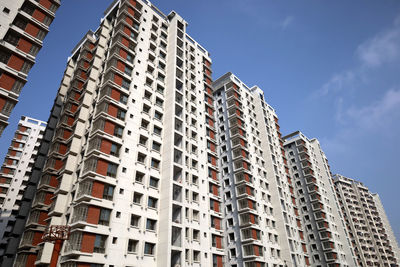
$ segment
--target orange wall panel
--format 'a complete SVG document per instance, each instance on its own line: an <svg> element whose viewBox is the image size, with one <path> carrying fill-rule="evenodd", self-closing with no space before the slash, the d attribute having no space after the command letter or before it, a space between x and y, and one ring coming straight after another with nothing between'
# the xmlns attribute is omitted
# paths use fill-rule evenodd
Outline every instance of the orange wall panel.
<svg viewBox="0 0 400 267"><path fill-rule="evenodd" d="M87 218L87 222L91 224L98 224L100 213L100 209L99 207L89 206L88 211Z"/></svg>

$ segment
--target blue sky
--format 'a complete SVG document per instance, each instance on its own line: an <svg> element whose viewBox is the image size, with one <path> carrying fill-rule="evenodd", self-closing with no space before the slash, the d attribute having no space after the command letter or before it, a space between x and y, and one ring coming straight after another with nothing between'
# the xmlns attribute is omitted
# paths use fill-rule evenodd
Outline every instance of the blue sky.
<svg viewBox="0 0 400 267"><path fill-rule="evenodd" d="M310 138L317 137L329 159L332 171L363 181L371 190L380 194L394 231L400 241L400 209L397 202L400 185L400 177L396 166L399 162L400 104L400 0L368 1L363 0L313 1L233 0L205 0L199 1L177 0L162 1L154 0L153 3L166 13L175 10L189 22L188 33L211 52L215 79L229 70L250 86L256 84L264 90L268 102L277 109L283 135L299 129ZM67 58L76 44L89 29L96 29L104 11L112 0L69 0L63 2L35 65L28 76L29 81L23 89L19 103L12 113L9 125L0 139L0 157L5 154L20 116L25 115L46 121L63 74Z"/></svg>

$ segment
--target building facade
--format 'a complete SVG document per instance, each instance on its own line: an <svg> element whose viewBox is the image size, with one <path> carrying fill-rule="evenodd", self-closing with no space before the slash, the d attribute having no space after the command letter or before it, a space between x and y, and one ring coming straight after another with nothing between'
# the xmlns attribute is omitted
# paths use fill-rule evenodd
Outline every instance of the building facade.
<svg viewBox="0 0 400 267"><path fill-rule="evenodd" d="M144 1L124 0L114 2L106 12L99 28L94 32L89 32L76 47L68 61L64 77L53 110L52 135L39 183L18 249L15 266L49 266L53 264L64 267L87 266L224 266L224 258L221 202L218 175L213 100L211 80L211 60L207 51L186 33L187 23L173 11L167 17L150 3ZM47 226L68 225L72 227L69 239L60 247L36 238L46 232ZM37 214L47 214L48 218L43 222Z"/></svg>
<svg viewBox="0 0 400 267"><path fill-rule="evenodd" d="M0 136L7 125L9 116L17 102L22 88L27 81L27 76L29 71L35 63L35 57L43 45L43 41L49 30L50 25L54 19L56 10L60 7L60 0L17 0L7 1L0 1L0 38L2 41L0 43Z"/></svg>
<svg viewBox="0 0 400 267"><path fill-rule="evenodd" d="M338 205L337 199L328 161L317 139L308 139L305 135L300 132L295 132L284 137L284 145L287 155L290 174L293 177L294 189L302 220L304 224L305 236L307 240L307 245L310 252L312 266L319 267L326 266L330 267L343 266L357 266L355 262L354 254L341 210Z"/></svg>
<svg viewBox="0 0 400 267"><path fill-rule="evenodd" d="M258 266L309 266L309 260L300 219L292 191L292 181L287 170L285 153L283 149L278 119L274 109L265 102L263 91L256 86L249 88L230 72L213 82L216 114L220 179L223 195L223 223L226 228L224 236L226 245L225 254L229 260L227 266L253 267Z"/></svg>
<svg viewBox="0 0 400 267"><path fill-rule="evenodd" d="M0 215L1 219L0 224L0 255L4 255L4 248L8 241L7 236L15 222L17 212L21 204L21 198L26 188L26 184L30 176L35 158L37 154L39 145L42 139L46 123L29 117L22 117L18 124L18 126L1 169L0 176Z"/></svg>
<svg viewBox="0 0 400 267"><path fill-rule="evenodd" d="M346 224L357 259L357 266L384 266L391 267L400 265L399 252L399 247L378 195L371 193L367 187L359 181L337 174L333 177L341 209L345 216Z"/></svg>

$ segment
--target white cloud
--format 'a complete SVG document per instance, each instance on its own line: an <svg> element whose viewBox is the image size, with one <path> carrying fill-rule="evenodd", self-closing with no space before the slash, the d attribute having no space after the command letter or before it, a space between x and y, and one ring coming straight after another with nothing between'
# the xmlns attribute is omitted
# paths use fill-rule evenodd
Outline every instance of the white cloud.
<svg viewBox="0 0 400 267"><path fill-rule="evenodd" d="M362 107L350 107L345 113L352 122L353 123L358 125L364 129L373 129L384 127L392 124L392 122L396 121L397 117L400 117L400 90L391 89L386 92L381 99L369 105Z"/></svg>
<svg viewBox="0 0 400 267"><path fill-rule="evenodd" d="M287 29L287 27L291 25L293 23L294 19L294 17L292 16L287 16L281 23L280 25L283 30Z"/></svg>
<svg viewBox="0 0 400 267"><path fill-rule="evenodd" d="M372 38L364 42L358 46L355 52L355 56L357 57L358 61L357 65L353 67L335 74L316 92L315 96L325 96L332 93L337 93L344 90L352 89L366 82L366 77L375 69L387 63L396 62L400 59L400 15L395 19L391 28L376 35Z"/></svg>
<svg viewBox="0 0 400 267"><path fill-rule="evenodd" d="M400 54L400 23L398 23L396 18L396 22L394 23L394 27L389 30L379 34L370 40L360 45L357 49L356 53L360 61L364 66L372 68L373 67L378 67L385 63L393 62L399 58Z"/></svg>

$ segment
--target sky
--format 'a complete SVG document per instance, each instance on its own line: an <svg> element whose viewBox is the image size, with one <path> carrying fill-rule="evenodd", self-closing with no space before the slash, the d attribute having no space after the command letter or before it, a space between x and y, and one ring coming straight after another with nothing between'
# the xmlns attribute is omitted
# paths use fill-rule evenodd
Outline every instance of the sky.
<svg viewBox="0 0 400 267"><path fill-rule="evenodd" d="M264 90L267 102L276 109L283 135L299 130L310 138L318 138L328 158L332 171L362 181L373 192L379 193L396 236L400 241L400 213L399 200L400 176L396 166L400 163L399 151L400 117L400 0L369 1L361 0L314 1L236 0L155 0L151 2L165 13L175 10L189 23L188 33L212 54L214 80L230 70L249 86L257 85ZM89 29L96 30L106 8L111 4L112 0L69 0L63 1L36 61L28 77L28 82L22 91L19 103L12 113L9 125L0 139L0 158L4 157L20 117L24 115L47 121L49 114L71 51Z"/></svg>

